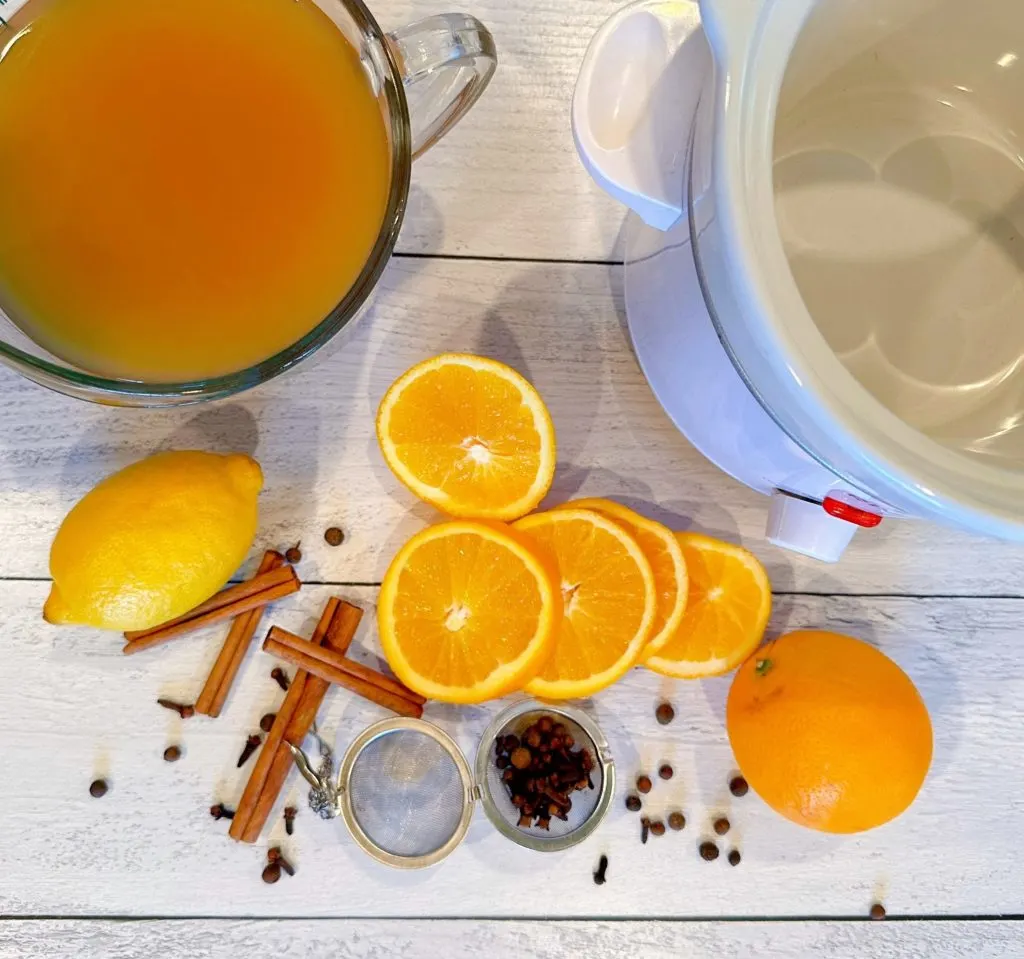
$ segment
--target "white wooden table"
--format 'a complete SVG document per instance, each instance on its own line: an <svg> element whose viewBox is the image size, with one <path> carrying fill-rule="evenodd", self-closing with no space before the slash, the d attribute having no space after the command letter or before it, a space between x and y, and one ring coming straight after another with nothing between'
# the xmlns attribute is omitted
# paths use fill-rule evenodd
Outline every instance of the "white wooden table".
<svg viewBox="0 0 1024 959"><path fill-rule="evenodd" d="M475 0L466 7L492 26L502 62L490 92L460 128L416 166L409 217L373 309L343 343L299 372L230 402L170 412L116 411L77 403L0 372L0 608L3 614L0 697L0 957L444 956L785 956L1024 956L1024 658L1024 550L913 523L891 523L858 538L837 567L803 561L762 543L765 502L708 465L673 428L644 385L625 334L617 238L623 215L589 183L574 155L567 115L572 86L587 39L619 0ZM478 814L463 847L434 870L405 875L374 864L337 825L315 821L304 807L305 788L293 777L284 795L302 808L291 839L275 812L271 837L286 842L299 874L270 887L259 881L266 845L238 846L206 812L213 801L237 802L247 771L234 768L240 745L280 696L262 651L249 655L223 717L182 722L153 702L161 695L193 701L220 645L219 629L126 660L116 638L92 631L49 628L41 620L50 537L74 499L112 470L160 448L252 451L266 470L259 549L302 541L304 591L274 609L274 622L307 632L329 594L372 607L383 568L399 544L432 515L398 487L377 453L372 414L385 387L408 365L447 348L482 352L508 361L534 380L551 407L559 435L560 465L552 499L605 494L639 504L669 522L744 542L766 561L776 594L772 631L811 625L846 630L878 644L910 673L928 702L935 728L935 764L919 799L900 820L864 836L830 837L801 830L770 812L754 795L733 800L725 786L733 765L722 723L728 679L674 684L639 669L587 705L608 734L623 779L669 759L678 775L652 793L653 806L686 810L686 831L639 845L637 819L617 802L597 834L577 849L548 857L513 847ZM333 689L320 716L342 747L382 712ZM496 704L460 710L430 705L426 713L472 751ZM735 824L724 846L742 849L740 867L700 861L695 849L719 812ZM390 27L438 9L436 0L377 0L379 18ZM356 654L372 662L379 653L371 614L357 639ZM677 705L675 725L658 727L652 709L663 694ZM596 887L590 874L602 852L610 858L607 885ZM883 900L893 920L874 924L864 918L872 901ZM331 550L321 538L331 524L347 531L344 546ZM87 785L102 774L113 788L101 801L90 798ZM184 745L183 761L167 765L161 753L172 741Z"/></svg>

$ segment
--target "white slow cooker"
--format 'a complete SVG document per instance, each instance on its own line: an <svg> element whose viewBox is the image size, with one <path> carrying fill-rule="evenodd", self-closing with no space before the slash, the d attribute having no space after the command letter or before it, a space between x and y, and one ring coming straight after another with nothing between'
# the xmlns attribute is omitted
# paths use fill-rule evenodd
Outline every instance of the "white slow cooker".
<svg viewBox="0 0 1024 959"><path fill-rule="evenodd" d="M603 25L586 54L573 103L573 132L584 164L601 187L635 211L626 225L626 300L630 329L640 364L660 401L682 432L712 461L744 483L771 496L767 536L775 543L824 560L837 560L858 526L876 526L883 516L917 517L1007 539L1024 536L1024 2L988 0L640 0Z"/></svg>

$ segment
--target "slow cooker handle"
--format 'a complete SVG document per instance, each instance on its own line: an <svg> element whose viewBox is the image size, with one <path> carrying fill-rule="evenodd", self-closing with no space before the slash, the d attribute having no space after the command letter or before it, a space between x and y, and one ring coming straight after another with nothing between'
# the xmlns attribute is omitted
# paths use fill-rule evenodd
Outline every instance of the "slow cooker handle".
<svg viewBox="0 0 1024 959"><path fill-rule="evenodd" d="M696 0L640 0L619 11L604 23L592 40L584 58L573 99L572 124L575 143L584 166L602 189L635 211L649 226L668 231L685 212L684 166L691 132L703 88L710 88L712 69L711 53L701 27L700 9Z"/></svg>

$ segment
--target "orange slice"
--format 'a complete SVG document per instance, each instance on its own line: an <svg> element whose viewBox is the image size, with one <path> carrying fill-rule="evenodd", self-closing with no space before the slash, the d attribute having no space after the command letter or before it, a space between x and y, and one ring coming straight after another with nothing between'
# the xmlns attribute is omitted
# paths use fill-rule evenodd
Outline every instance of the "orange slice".
<svg viewBox="0 0 1024 959"><path fill-rule="evenodd" d="M623 505L603 498L590 498L571 502L566 506L593 510L605 515L625 528L636 540L652 568L657 596L657 606L652 634L641 655L646 656L658 651L672 636L682 621L686 607L688 592L687 569L682 550L673 532L663 525L647 518Z"/></svg>
<svg viewBox="0 0 1024 959"><path fill-rule="evenodd" d="M379 444L390 469L415 495L451 515L469 518L512 520L534 509L548 491L554 475L556 456L555 431L549 414L537 391L526 379L506 365L484 357L450 353L435 357L410 369L393 384L380 404L376 424Z"/></svg>
<svg viewBox="0 0 1024 959"><path fill-rule="evenodd" d="M557 564L561 585L563 604L554 650L525 688L529 694L548 699L565 699L589 696L614 682L633 666L653 630L657 601L653 571L636 541L621 525L594 511L575 508L565 508L527 516L514 524Z"/></svg>
<svg viewBox="0 0 1024 959"><path fill-rule="evenodd" d="M453 520L427 528L410 539L394 558L385 575L378 602L378 623L383 652L399 680L429 699L458 703L482 702L522 687L551 652L561 612L561 597L553 568L524 545L523 538L503 524Z"/></svg>
<svg viewBox="0 0 1024 959"><path fill-rule="evenodd" d="M680 626L660 649L643 657L644 665L661 674L681 678L698 678L726 673L744 661L761 643L771 609L771 587L763 566L753 554L743 548L696 533L676 533L684 555L689 578L689 593L687 607Z"/></svg>

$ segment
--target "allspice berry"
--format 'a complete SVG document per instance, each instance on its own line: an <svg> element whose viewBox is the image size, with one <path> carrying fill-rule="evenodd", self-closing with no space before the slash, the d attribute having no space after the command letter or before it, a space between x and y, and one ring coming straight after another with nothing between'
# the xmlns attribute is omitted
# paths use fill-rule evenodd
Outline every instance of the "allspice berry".
<svg viewBox="0 0 1024 959"><path fill-rule="evenodd" d="M328 545L335 547L340 546L344 540L344 533L339 527L331 527L326 530L324 534L324 538Z"/></svg>
<svg viewBox="0 0 1024 959"><path fill-rule="evenodd" d="M660 703L656 710L656 718L659 724L664 725L670 724L674 718L674 708L667 702Z"/></svg>
<svg viewBox="0 0 1024 959"><path fill-rule="evenodd" d="M741 861L741 855L739 851L734 849L729 852L728 857L729 866L737 866Z"/></svg>
<svg viewBox="0 0 1024 959"><path fill-rule="evenodd" d="M181 758L182 752L179 746L173 745L166 748L163 754L164 760L168 762L175 762Z"/></svg>
<svg viewBox="0 0 1024 959"><path fill-rule="evenodd" d="M706 841L700 844L698 848L699 853L702 859L709 862L716 860L719 856L719 850L717 846L714 842Z"/></svg>
<svg viewBox="0 0 1024 959"><path fill-rule="evenodd" d="M517 769L522 770L529 767L532 757L529 749L521 746L512 751L510 758L511 764Z"/></svg>
<svg viewBox="0 0 1024 959"><path fill-rule="evenodd" d="M94 798L102 798L108 790L108 785L106 781L102 779L98 779L91 782L89 789L90 795Z"/></svg>
<svg viewBox="0 0 1024 959"><path fill-rule="evenodd" d="M659 777L663 780L669 780L673 777L674 773L672 766L666 763L659 766Z"/></svg>
<svg viewBox="0 0 1024 959"><path fill-rule="evenodd" d="M652 781L647 775L640 775L636 781L636 787L639 792L643 794L649 794L652 788Z"/></svg>
<svg viewBox="0 0 1024 959"><path fill-rule="evenodd" d="M729 788L732 795L738 798L746 795L749 789L747 781L741 776L734 776L729 783Z"/></svg>
<svg viewBox="0 0 1024 959"><path fill-rule="evenodd" d="M652 820L650 823L650 832L655 836L659 837L665 834L665 824L660 820Z"/></svg>
<svg viewBox="0 0 1024 959"><path fill-rule="evenodd" d="M713 827L715 833L720 836L727 834L732 826L726 817L721 817L714 820Z"/></svg>
<svg viewBox="0 0 1024 959"><path fill-rule="evenodd" d="M642 808L642 803L639 797L634 792L626 796L625 804L628 811L637 812Z"/></svg>
<svg viewBox="0 0 1024 959"><path fill-rule="evenodd" d="M673 811L668 818L668 824L671 829L675 831L680 831L685 827L686 821L684 815L678 811Z"/></svg>
<svg viewBox="0 0 1024 959"><path fill-rule="evenodd" d="M883 920L886 916L886 911L884 906L880 903L874 903L871 907L869 913L870 918L874 920Z"/></svg>

